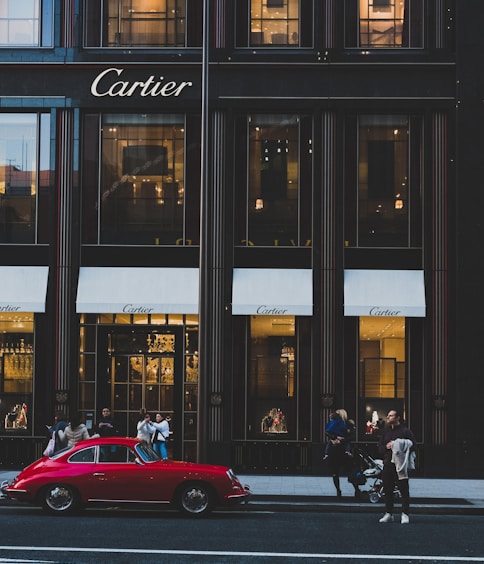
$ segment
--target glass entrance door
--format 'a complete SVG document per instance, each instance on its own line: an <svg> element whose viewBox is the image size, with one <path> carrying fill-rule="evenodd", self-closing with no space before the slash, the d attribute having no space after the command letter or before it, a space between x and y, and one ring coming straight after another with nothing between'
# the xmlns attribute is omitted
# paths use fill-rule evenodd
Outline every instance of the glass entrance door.
<svg viewBox="0 0 484 564"><path fill-rule="evenodd" d="M146 410L154 417L155 412L160 412L170 419L170 426L175 439L177 422L180 417L180 403L176 398L181 396L183 384L183 349L182 332L179 328L168 329L164 333L154 333L147 331L112 332L108 335L109 359L108 373L109 373L111 401L117 427L122 435L136 436L136 425L140 418L140 410Z"/></svg>

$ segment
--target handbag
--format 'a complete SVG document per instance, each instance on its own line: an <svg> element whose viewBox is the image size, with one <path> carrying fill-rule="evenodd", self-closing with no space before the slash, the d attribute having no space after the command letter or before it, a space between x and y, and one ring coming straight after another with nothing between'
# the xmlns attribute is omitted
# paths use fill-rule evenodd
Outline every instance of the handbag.
<svg viewBox="0 0 484 564"><path fill-rule="evenodd" d="M55 451L56 442L55 437L56 433L54 432L53 432L51 437L48 442L47 446L43 452L44 457L45 456L49 456L49 457L53 455Z"/></svg>

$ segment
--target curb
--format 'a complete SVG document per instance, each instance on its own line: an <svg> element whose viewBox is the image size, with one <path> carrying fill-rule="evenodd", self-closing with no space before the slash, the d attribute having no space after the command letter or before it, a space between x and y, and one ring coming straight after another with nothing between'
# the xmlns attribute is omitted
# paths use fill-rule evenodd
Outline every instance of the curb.
<svg viewBox="0 0 484 564"><path fill-rule="evenodd" d="M278 512L288 511L342 513L353 512L351 513L384 514L384 503L373 504L369 502L342 501L336 502L326 501L302 500L296 496L292 499L284 499L284 496L278 496L280 500L262 500L257 496L253 496L246 506L249 511L252 509ZM427 503L417 503L416 500L411 500L410 511L412 515L422 514L435 515L484 515L484 506L481 502L477 505L467 500L462 500L462 504L453 500L451 504L444 503L440 500L427 500ZM397 514L399 511L399 503L395 504Z"/></svg>
<svg viewBox="0 0 484 564"><path fill-rule="evenodd" d="M275 496L252 495L251 499L242 505L231 507L216 507L217 512L230 512L236 510L242 510L248 513L252 511L284 512L289 511L328 513L360 513L380 515L384 513L384 503L372 503L368 501L356 501L352 498L345 499L317 496ZM480 500L477 504L465 499L416 499L411 499L411 515L484 515L484 505ZM29 503L16 500L11 500L5 497L0 497L0 507L36 507ZM396 508L396 513L400 512L398 502Z"/></svg>

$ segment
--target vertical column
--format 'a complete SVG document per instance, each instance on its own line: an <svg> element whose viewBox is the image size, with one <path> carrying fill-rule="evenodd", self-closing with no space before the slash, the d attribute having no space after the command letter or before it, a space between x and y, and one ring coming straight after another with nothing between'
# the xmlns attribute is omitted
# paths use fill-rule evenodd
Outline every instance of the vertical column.
<svg viewBox="0 0 484 564"><path fill-rule="evenodd" d="M56 329L55 340L56 354L55 377L57 389L68 390L72 364L71 359L71 343L72 339L71 324L73 302L71 260L72 238L72 226L78 224L72 221L73 197L74 135L75 125L74 127L75 118L73 110L63 110L58 112L57 133L57 168L58 172L57 183L57 207L56 262L56 312L55 321ZM70 397L74 396L74 401L77 394L71 389ZM61 405L56 405L56 409L61 409ZM74 405L72 400L69 405Z"/></svg>
<svg viewBox="0 0 484 564"><path fill-rule="evenodd" d="M325 43L324 48L326 49L330 49L335 47L335 31L334 33L335 14L336 10L334 4L334 0L325 0L324 5L324 20L323 24L324 28Z"/></svg>
<svg viewBox="0 0 484 564"><path fill-rule="evenodd" d="M439 49L445 47L445 34L446 22L447 20L445 11L446 9L444 0L435 0L435 18L434 22L435 44L435 48Z"/></svg>
<svg viewBox="0 0 484 564"><path fill-rule="evenodd" d="M432 394L435 399L432 403L432 444L437 445L444 445L447 441L447 413L444 408L448 382L448 283L448 243L447 226L448 208L447 149L447 116L443 113L437 113L433 115L432 126L432 231L432 282L431 286L432 306Z"/></svg>
<svg viewBox="0 0 484 564"><path fill-rule="evenodd" d="M214 7L214 19L215 23L214 36L214 44L215 48L225 48L226 44L226 0L215 0Z"/></svg>
<svg viewBox="0 0 484 564"><path fill-rule="evenodd" d="M335 390L336 360L335 344L336 334L336 253L336 230L335 226L336 216L335 171L334 167L335 157L335 127L336 117L334 113L327 112L322 117L321 208L321 281L320 292L321 314L321 389L323 393L334 394ZM323 412L323 420L327 419L329 408Z"/></svg>
<svg viewBox="0 0 484 564"><path fill-rule="evenodd" d="M211 177L212 195L212 204L211 208L213 216L211 250L211 279L212 283L211 294L211 302L212 330L208 344L207 351L212 361L212 369L210 373L209 393L220 393L223 398L224 350L224 319L225 315L224 280L225 218L224 210L225 198L225 153L224 149L226 145L225 136L225 116L220 112L214 112L211 118L212 126L211 152L212 158L212 173ZM209 441L221 441L223 437L223 406L209 405Z"/></svg>

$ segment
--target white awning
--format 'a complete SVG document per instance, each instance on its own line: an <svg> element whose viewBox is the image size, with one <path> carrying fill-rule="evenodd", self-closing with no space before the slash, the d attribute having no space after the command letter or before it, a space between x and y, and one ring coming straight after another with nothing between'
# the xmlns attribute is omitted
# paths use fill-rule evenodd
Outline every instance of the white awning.
<svg viewBox="0 0 484 564"><path fill-rule="evenodd" d="M76 309L78 313L131 313L135 314L162 313L198 314L199 282L199 268L173 268L97 267L80 267Z"/></svg>
<svg viewBox="0 0 484 564"><path fill-rule="evenodd" d="M290 315L311 316L313 312L313 294L312 269L265 269L235 268L233 274L233 288L232 311L233 315Z"/></svg>
<svg viewBox="0 0 484 564"><path fill-rule="evenodd" d="M45 312L45 306L49 268L46 266L2 266L0 269L0 313L15 312Z"/></svg>
<svg viewBox="0 0 484 564"><path fill-rule="evenodd" d="M424 272L420 270L344 270L344 316L392 316L425 317L426 312Z"/></svg>

